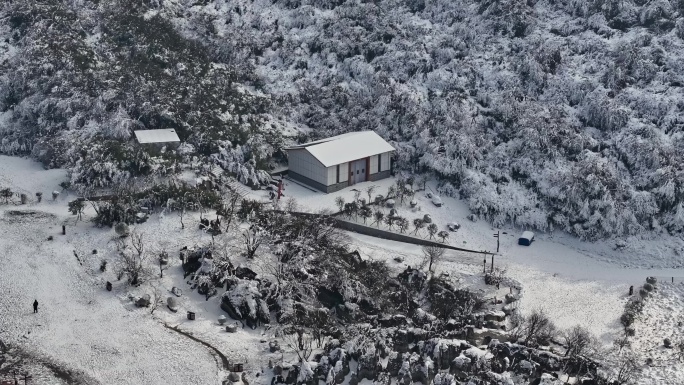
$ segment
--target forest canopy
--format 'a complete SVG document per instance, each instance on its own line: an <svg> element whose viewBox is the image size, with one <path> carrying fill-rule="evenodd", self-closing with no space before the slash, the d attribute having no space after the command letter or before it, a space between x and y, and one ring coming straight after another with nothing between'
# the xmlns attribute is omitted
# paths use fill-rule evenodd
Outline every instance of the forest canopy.
<svg viewBox="0 0 684 385"><path fill-rule="evenodd" d="M465 0L389 0L367 1L313 0L203 0L199 1L121 0L106 2L79 0L34 0L3 3L0 13L0 153L31 154L51 167L69 167L74 182L106 185L132 176L162 169L131 142L131 128L174 128L192 148L191 154L211 155L244 175L243 180L256 179L282 144L360 130L374 129L397 148L396 170L433 173L441 180L441 192L466 199L471 210L496 225L509 222L542 230L563 229L586 239L665 231L679 234L684 228L684 165L683 108L684 2L625 0ZM283 126L302 128L298 136Z"/></svg>

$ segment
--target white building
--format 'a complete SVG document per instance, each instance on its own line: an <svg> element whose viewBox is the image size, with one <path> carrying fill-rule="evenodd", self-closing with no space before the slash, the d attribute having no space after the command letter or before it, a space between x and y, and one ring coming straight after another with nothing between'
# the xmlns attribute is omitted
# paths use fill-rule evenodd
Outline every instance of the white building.
<svg viewBox="0 0 684 385"><path fill-rule="evenodd" d="M390 155L395 149L388 143L373 131L365 131L349 133L287 148L289 164L288 177L327 193L338 191L348 186L367 181L376 181L390 176L391 164Z"/></svg>
<svg viewBox="0 0 684 385"><path fill-rule="evenodd" d="M154 147L160 147L165 145L169 145L172 147L174 147L180 143L180 139L174 129L156 129L152 130L141 130L133 131L139 143L143 145L148 145Z"/></svg>

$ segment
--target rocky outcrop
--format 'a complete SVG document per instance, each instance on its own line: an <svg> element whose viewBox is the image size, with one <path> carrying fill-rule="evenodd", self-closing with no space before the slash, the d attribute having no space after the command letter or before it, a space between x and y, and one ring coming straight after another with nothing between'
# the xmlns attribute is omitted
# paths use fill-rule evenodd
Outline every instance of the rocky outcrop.
<svg viewBox="0 0 684 385"><path fill-rule="evenodd" d="M240 320L244 320L249 327L255 328L261 324L268 324L270 320L269 310L258 289L258 281L244 280L232 276L227 283L228 290L223 295L221 301L221 308L229 314L233 319Z"/></svg>

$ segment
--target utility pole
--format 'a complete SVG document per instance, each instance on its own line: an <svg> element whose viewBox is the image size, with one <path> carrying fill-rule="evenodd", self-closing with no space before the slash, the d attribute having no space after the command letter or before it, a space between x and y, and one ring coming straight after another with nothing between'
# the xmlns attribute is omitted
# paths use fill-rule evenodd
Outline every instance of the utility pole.
<svg viewBox="0 0 684 385"><path fill-rule="evenodd" d="M500 240L500 231L497 231L497 233L493 235L496 239L497 237L497 248L496 252L498 253L499 252Z"/></svg>
<svg viewBox="0 0 684 385"><path fill-rule="evenodd" d="M485 254L483 262L483 274L486 274L486 265L487 263L486 258L486 254Z"/></svg>
<svg viewBox="0 0 684 385"><path fill-rule="evenodd" d="M500 242L500 231L497 231L497 233L492 235L497 239L497 247L496 251L497 253L499 252ZM494 253L492 253L491 260L491 273L493 273L494 265Z"/></svg>

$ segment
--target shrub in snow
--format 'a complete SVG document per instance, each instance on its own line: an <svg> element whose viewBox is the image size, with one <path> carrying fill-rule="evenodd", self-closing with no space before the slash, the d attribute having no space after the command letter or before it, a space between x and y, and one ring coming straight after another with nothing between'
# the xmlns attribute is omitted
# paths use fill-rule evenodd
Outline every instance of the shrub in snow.
<svg viewBox="0 0 684 385"><path fill-rule="evenodd" d="M309 362L303 361L300 366L299 371L296 382L297 385L301 385L303 384L308 385L312 385L317 384L317 380L314 372Z"/></svg>
<svg viewBox="0 0 684 385"><path fill-rule="evenodd" d="M647 283L643 285L643 289L649 292L653 291L654 290L654 286L652 284L648 283Z"/></svg>
<svg viewBox="0 0 684 385"><path fill-rule="evenodd" d="M663 343L664 347L669 348L673 347L672 346L671 340L669 338L665 338L663 341Z"/></svg>
<svg viewBox="0 0 684 385"><path fill-rule="evenodd" d="M647 283L654 286L657 284L657 278L655 277L647 277L646 280Z"/></svg>
<svg viewBox="0 0 684 385"><path fill-rule="evenodd" d="M641 298L645 298L648 297L649 293L650 292L643 287L639 289L639 294Z"/></svg>
<svg viewBox="0 0 684 385"><path fill-rule="evenodd" d="M124 223L120 222L116 224L115 229L116 234L122 237L128 236L130 232L128 225Z"/></svg>

